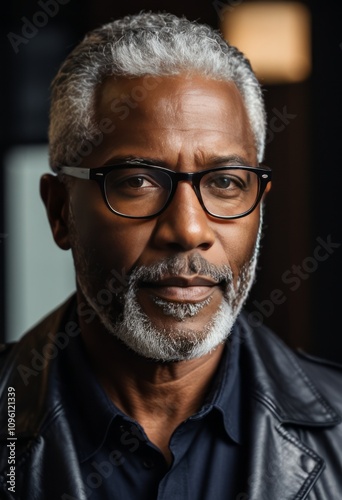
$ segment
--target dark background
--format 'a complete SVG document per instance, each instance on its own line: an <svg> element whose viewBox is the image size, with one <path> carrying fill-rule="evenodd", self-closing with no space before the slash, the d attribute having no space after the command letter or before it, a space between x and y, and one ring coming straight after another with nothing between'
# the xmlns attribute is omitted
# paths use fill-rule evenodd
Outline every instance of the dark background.
<svg viewBox="0 0 342 500"><path fill-rule="evenodd" d="M339 313L342 285L341 176L341 138L342 38L339 3L316 1L305 2L312 14L312 48L313 70L307 81L298 84L265 86L265 95L269 125L273 116L286 110L292 117L281 132L269 131L265 163L272 167L274 172L273 188L267 199L265 222L265 235L262 240L262 254L257 282L248 304L251 322L267 324L291 346L303 348L315 354L342 362L342 339ZM226 1L215 1L129 0L121 3L105 0L89 1L63 0L58 12L32 36L27 31L23 40L16 38L18 44L15 51L8 37L9 32L23 37L24 18L31 20L41 8L39 1L17 0L7 4L7 14L1 16L2 75L0 79L0 128L0 279L0 327L5 339L4 272L4 248L6 244L3 207L3 159L9 147L19 144L45 143L47 139L49 96L49 84L63 59L88 30L117 17L142 10L167 11L219 27L218 6L230 8L240 2ZM314 258L316 248L329 239L334 243L341 243L341 247L335 248L325 261L317 262ZM293 266L304 266L310 272L294 270Z"/></svg>

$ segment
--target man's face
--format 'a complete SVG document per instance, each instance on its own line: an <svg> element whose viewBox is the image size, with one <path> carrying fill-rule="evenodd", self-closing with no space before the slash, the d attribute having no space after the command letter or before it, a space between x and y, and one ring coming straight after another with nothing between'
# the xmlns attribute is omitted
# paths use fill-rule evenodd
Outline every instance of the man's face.
<svg viewBox="0 0 342 500"><path fill-rule="evenodd" d="M106 328L140 354L158 359L184 359L208 353L227 336L253 279L256 255L255 247L259 226L260 208L244 218L227 221L214 218L204 212L190 184L186 182L179 183L173 200L162 214L149 220L124 218L111 212L105 204L98 185L91 181L73 179L69 189L70 242L73 252L80 294L94 307ZM193 172L217 166L257 164L254 140L241 96L234 84L205 79L199 76L188 77L176 76L155 79L153 86L150 81L144 98L134 99L138 87L145 86L142 78L115 80L109 77L97 92L96 115L98 123L106 117L114 126L112 132L104 135L103 142L83 161L82 166L91 168L111 164L121 159L143 159L179 172ZM130 287L122 289L108 305L108 289L113 291L113 279L115 275L132 276ZM158 354L158 347L151 347L156 336L167 345L172 344L172 354ZM191 350L191 346L213 336L212 329L221 330L203 349ZM140 327L140 341L130 339Z"/></svg>

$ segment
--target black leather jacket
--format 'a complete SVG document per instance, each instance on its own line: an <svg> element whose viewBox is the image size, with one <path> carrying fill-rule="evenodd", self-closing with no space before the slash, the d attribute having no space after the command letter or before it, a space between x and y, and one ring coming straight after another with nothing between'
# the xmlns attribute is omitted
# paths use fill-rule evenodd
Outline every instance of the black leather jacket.
<svg viewBox="0 0 342 500"><path fill-rule="evenodd" d="M202 499L211 500L340 500L342 496L342 368L325 362L292 352L277 338L265 328L250 329L244 318L240 315L241 335L241 360L249 411L247 417L250 435L245 487L236 499ZM50 315L12 347L5 348L2 357L3 369L0 378L0 445L0 499L39 500L86 500L78 459L69 423L65 415L63 399L58 386L57 351L46 347L57 331L68 306L68 302ZM16 478L15 494L8 490L8 422L7 401L8 387L14 387L16 395ZM48 359L38 361L37 353L43 352Z"/></svg>

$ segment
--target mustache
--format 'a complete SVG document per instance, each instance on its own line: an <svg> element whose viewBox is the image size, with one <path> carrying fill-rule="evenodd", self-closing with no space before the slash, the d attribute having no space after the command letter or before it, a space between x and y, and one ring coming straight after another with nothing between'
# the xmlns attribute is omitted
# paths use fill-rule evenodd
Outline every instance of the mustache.
<svg viewBox="0 0 342 500"><path fill-rule="evenodd" d="M233 283L234 275L229 265L215 265L209 262L199 254L194 254L187 256L174 256L166 258L148 266L138 266L132 269L129 278L129 285L136 287L142 282L156 282L166 277L185 276L189 277L193 275L210 278L216 282L225 285Z"/></svg>

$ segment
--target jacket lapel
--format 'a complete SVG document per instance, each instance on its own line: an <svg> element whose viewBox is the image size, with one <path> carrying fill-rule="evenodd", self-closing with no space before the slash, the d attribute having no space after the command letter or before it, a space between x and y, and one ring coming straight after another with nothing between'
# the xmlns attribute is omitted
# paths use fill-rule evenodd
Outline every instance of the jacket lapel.
<svg viewBox="0 0 342 500"><path fill-rule="evenodd" d="M299 365L295 355L282 342L266 329L252 331L243 317L239 319L240 335L242 345L241 368L246 390L251 396L248 409L247 425L249 430L248 439L248 473L245 497L241 496L241 500L305 500L325 467L324 459L303 442L303 436L308 433L336 425L341 422L341 418L316 389Z"/></svg>
<svg viewBox="0 0 342 500"><path fill-rule="evenodd" d="M247 493L246 499L251 500L294 500L305 499L319 477L324 468L324 460L306 446L292 433L276 420L272 414L266 412L262 403L255 402L250 440L249 455L249 469Z"/></svg>
<svg viewBox="0 0 342 500"><path fill-rule="evenodd" d="M5 363L0 381L0 394L6 394L7 387L15 387L17 416L15 433L16 437L16 493L12 496L7 487L7 475L9 468L7 457L7 412L5 406L7 398L3 397L0 406L0 463L0 498L13 499L22 494L27 498L59 498L63 500L86 500L87 498L78 464L78 460L69 424L65 417L63 405L59 392L58 373L55 366L59 351L48 348L70 306L72 298L46 318L21 340L20 364L14 347L9 354ZM59 478L58 483L50 483L51 479L48 466L54 463L54 475Z"/></svg>

